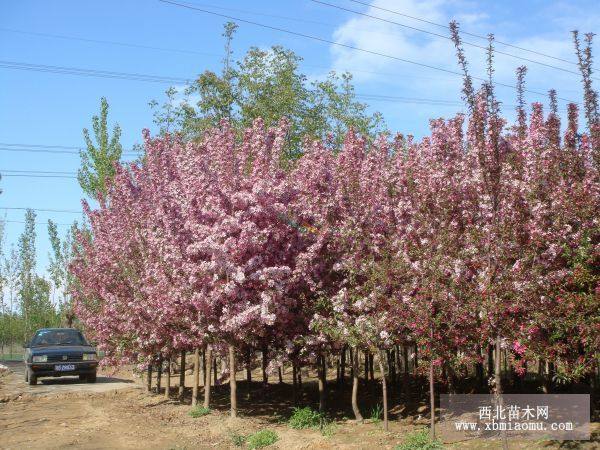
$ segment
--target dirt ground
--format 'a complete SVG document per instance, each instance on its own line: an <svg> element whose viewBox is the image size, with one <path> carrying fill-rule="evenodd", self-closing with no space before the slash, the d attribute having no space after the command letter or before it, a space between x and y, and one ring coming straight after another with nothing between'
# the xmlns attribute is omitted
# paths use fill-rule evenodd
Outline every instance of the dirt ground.
<svg viewBox="0 0 600 450"><path fill-rule="evenodd" d="M284 423L292 408L290 384L279 385L275 382L264 389L261 383L238 382L239 406L239 419L230 419L228 412L228 386L217 386L214 390L214 405L211 414L198 418L190 417L191 392L187 390L183 403L173 397L167 400L164 396L145 392L140 379L132 375L132 371L122 371L109 377L106 373L95 386L72 380L50 380L36 387L27 387L17 367L10 371L0 371L0 449L196 449L215 448L219 449L240 448L234 445L234 436L248 435L262 429L270 429L278 434L279 440L269 448L286 449L392 449L402 442L407 433L424 427L427 423L421 406L412 413L393 409L389 432L385 432L381 423L366 422L360 425L349 419L351 412L333 407L335 422L324 435L318 430L292 430ZM600 449L600 426L593 424L594 441L581 443L525 442L509 442L509 449L532 449L569 448ZM502 448L497 441L469 441L446 446L450 448L485 449ZM309 382L305 382L303 402L310 404L315 400L316 388ZM339 393L332 390L328 399L331 405L348 403L346 392ZM189 374L185 382L190 384L192 380Z"/></svg>

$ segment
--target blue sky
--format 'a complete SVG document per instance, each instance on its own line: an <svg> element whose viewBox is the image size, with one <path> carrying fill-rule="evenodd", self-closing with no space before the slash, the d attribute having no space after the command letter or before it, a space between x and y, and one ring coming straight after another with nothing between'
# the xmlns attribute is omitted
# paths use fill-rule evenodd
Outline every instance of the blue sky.
<svg viewBox="0 0 600 450"><path fill-rule="evenodd" d="M227 19L153 0L84 2L80 1L2 0L0 8L0 149L15 148L12 144L78 147L83 144L82 129L90 125L90 117L98 112L100 96L106 96L110 105L110 120L118 122L123 130L122 142L125 150L140 142L142 128L154 129L149 101L162 100L169 83L124 80L6 68L10 63L71 67L189 79L206 69L219 70L223 54L222 25ZM263 1L215 0L180 1L188 5L365 49L451 70L457 70L453 47L449 41L388 22L395 22L446 35L445 29L375 8L379 7L442 24L457 18L464 30L483 36L492 31L498 40L574 62L569 30L600 31L600 10L595 1L495 1L477 2L457 0L364 0L365 6L349 0L326 0L322 1L388 20L380 21L306 0ZM370 101L371 108L382 112L391 130L424 136L430 117L449 117L460 110L460 78L447 73L247 24L241 22L233 46L236 57L242 55L250 46L267 47L277 44L290 48L304 58L303 69L310 79L318 79L332 69L352 71L358 94L393 96L405 99ZM16 209L26 207L79 211L82 194L75 179L14 177L5 172L0 184L0 217L6 218L6 244L16 243L23 226L24 211ZM513 85L515 68L523 63L529 67L528 88L541 93L555 87L562 98L580 102L579 77L566 71L576 71L575 65L498 44L498 50L566 69L562 71L499 54L496 59L497 81ZM0 150L0 173L9 170L28 170L76 172L79 161L77 155ZM38 271L46 269L49 246L45 222L50 218L63 225L81 217L77 214L39 211L38 216ZM479 48L465 47L475 76L484 76L484 54ZM508 105L515 103L514 89L498 87L499 98ZM528 93L527 101L546 101L544 97ZM485 41L465 36L467 41L484 46ZM406 98L428 99L420 104L410 103ZM510 106L506 116L513 117Z"/></svg>

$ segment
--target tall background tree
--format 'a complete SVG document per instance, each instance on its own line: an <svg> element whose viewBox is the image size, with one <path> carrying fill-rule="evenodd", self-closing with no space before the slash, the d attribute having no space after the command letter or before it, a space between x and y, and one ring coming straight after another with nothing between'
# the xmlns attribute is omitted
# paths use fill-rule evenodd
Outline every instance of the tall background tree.
<svg viewBox="0 0 600 450"><path fill-rule="evenodd" d="M111 137L109 133L108 120L108 112L109 106L107 100L102 96L99 116L92 116L92 129L96 143L94 143L87 128L83 130L83 134L87 149L80 151L81 166L78 172L78 180L82 189L90 198L97 199L106 195L111 181L115 174L115 163L120 160L122 153L122 147L120 142L121 130L117 123L113 128Z"/></svg>
<svg viewBox="0 0 600 450"><path fill-rule="evenodd" d="M299 156L303 139L334 139L336 148L340 148L346 131L351 128L363 135L373 138L386 128L380 113L369 114L366 104L357 101L351 74L330 72L324 80L312 81L299 69L302 58L292 51L281 46L274 46L268 49L251 47L241 59L233 60L232 42L237 26L232 22L225 24L225 55L221 73L205 70L184 92L184 101L177 101L177 90L167 89L167 100L161 107L155 100L150 104L155 110L155 121L162 133L180 131L186 140L199 142L206 130L219 126L221 120L227 118L240 137L244 129L252 126L254 120L261 118L267 127L275 126L282 117L288 118L290 125L283 157L294 158Z"/></svg>

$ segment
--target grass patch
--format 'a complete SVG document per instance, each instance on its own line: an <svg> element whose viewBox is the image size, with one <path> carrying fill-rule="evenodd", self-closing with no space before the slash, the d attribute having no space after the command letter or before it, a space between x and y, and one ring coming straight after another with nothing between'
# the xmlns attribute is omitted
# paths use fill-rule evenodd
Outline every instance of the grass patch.
<svg viewBox="0 0 600 450"><path fill-rule="evenodd" d="M291 416L287 423L290 428L296 429L317 428L321 426L324 419L324 415L316 411L309 407L302 408L294 408Z"/></svg>
<svg viewBox="0 0 600 450"><path fill-rule="evenodd" d="M408 434L405 439L403 443L396 447L395 446L395 450L440 450L444 448L442 442L437 439L432 441L429 435L429 429L423 429Z"/></svg>
<svg viewBox="0 0 600 450"><path fill-rule="evenodd" d="M190 410L189 415L194 418L198 418L207 415L211 413L210 409L203 406L196 406Z"/></svg>
<svg viewBox="0 0 600 450"><path fill-rule="evenodd" d="M230 435L233 444L237 447L242 447L248 438L244 435L240 434L236 432L232 432Z"/></svg>
<svg viewBox="0 0 600 450"><path fill-rule="evenodd" d="M274 431L270 430L261 430L249 436L246 441L248 446L250 450L263 448L273 444L279 439L278 435Z"/></svg>
<svg viewBox="0 0 600 450"><path fill-rule="evenodd" d="M370 418L371 422L376 424L380 422L381 422L381 418L383 410L380 404L377 404L376 406L372 408L370 414Z"/></svg>
<svg viewBox="0 0 600 450"><path fill-rule="evenodd" d="M294 408L291 416L287 423L290 428L297 429L319 429L322 435L326 437L332 436L335 432L337 428L336 424L332 421L327 419L325 415L309 407L305 407L303 408Z"/></svg>

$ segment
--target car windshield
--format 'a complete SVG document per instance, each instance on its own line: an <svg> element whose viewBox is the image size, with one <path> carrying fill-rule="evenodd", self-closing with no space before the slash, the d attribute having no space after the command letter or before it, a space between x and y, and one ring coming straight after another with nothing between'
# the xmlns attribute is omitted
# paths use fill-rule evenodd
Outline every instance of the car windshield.
<svg viewBox="0 0 600 450"><path fill-rule="evenodd" d="M34 347L54 345L88 345L84 337L79 331L70 329L65 329L63 330L41 330L35 335L31 342L31 346Z"/></svg>

